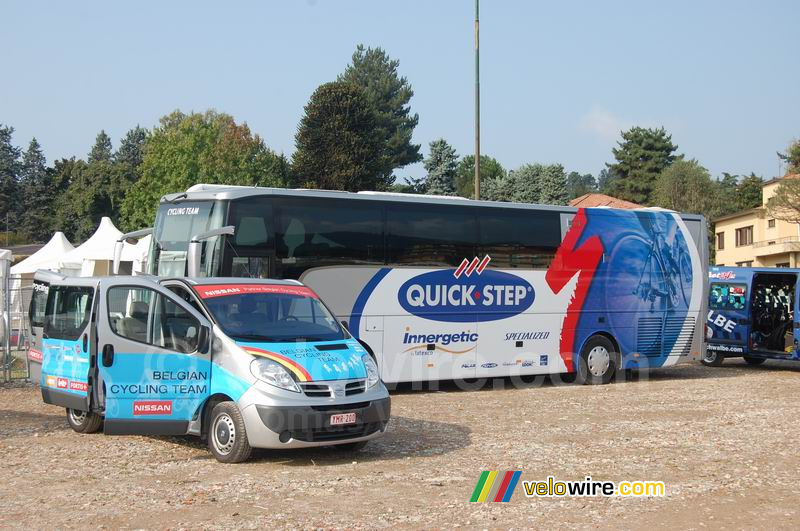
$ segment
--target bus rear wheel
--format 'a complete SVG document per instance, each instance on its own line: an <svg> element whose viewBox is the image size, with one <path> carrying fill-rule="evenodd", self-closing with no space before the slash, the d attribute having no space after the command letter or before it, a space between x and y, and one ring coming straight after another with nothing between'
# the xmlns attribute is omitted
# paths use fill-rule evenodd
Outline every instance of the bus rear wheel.
<svg viewBox="0 0 800 531"><path fill-rule="evenodd" d="M94 433L98 431L102 424L102 418L98 413L81 411L69 408L66 408L66 412L68 423L73 430L78 433Z"/></svg>
<svg viewBox="0 0 800 531"><path fill-rule="evenodd" d="M591 384L596 385L609 383L614 376L619 364L619 357L613 342L608 338L601 335L591 337L586 343L580 355L576 381L582 384Z"/></svg>
<svg viewBox="0 0 800 531"><path fill-rule="evenodd" d="M760 358L747 356L743 356L746 363L750 365L754 365L754 366L763 364L766 360L765 358Z"/></svg>
<svg viewBox="0 0 800 531"><path fill-rule="evenodd" d="M724 356L716 351L710 350L706 350L706 352L700 361L703 365L715 367L721 366L724 360Z"/></svg>

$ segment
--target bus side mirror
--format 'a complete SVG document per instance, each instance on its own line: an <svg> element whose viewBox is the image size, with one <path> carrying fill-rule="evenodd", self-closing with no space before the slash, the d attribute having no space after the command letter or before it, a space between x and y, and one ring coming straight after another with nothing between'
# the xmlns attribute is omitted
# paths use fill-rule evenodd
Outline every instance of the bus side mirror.
<svg viewBox="0 0 800 531"><path fill-rule="evenodd" d="M203 354L207 354L209 352L210 342L210 329L206 326L201 326L198 335L198 351Z"/></svg>

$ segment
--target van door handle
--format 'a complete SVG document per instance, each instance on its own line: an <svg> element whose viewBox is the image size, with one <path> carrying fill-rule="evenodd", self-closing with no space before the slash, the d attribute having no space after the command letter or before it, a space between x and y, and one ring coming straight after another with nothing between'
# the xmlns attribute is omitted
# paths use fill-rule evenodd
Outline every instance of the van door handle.
<svg viewBox="0 0 800 531"><path fill-rule="evenodd" d="M109 344L105 344L103 348L102 353L102 362L104 367L109 367L113 364L114 358L114 350L113 345Z"/></svg>

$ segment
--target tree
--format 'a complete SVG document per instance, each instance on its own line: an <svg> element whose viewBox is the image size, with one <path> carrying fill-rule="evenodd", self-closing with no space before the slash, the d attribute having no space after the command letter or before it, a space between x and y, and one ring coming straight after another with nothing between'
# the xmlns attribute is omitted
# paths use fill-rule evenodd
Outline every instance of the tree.
<svg viewBox="0 0 800 531"><path fill-rule="evenodd" d="M737 210L746 210L757 207L762 205L763 179L751 172L751 174L741 179L738 183L736 191L736 204Z"/></svg>
<svg viewBox="0 0 800 531"><path fill-rule="evenodd" d="M425 192L430 194L451 196L456 195L455 179L458 163L458 156L454 148L448 144L445 140L440 138L431 142L429 146L430 150L428 158L424 160L423 164L427 172L424 188Z"/></svg>
<svg viewBox="0 0 800 531"><path fill-rule="evenodd" d="M284 158L269 150L258 135L253 135L246 123L237 124L231 116L211 110L201 113L184 114L178 110L161 118L160 125L154 128L145 142L141 166L141 178L129 187L120 207L122 225L125 230L132 230L151 225L161 196L168 193L183 191L196 183L224 184L254 186L285 186L287 165Z"/></svg>
<svg viewBox="0 0 800 531"><path fill-rule="evenodd" d="M94 145L88 155L87 160L90 164L96 162L111 162L112 156L112 143L110 138L103 129L98 134Z"/></svg>
<svg viewBox="0 0 800 531"><path fill-rule="evenodd" d="M787 167L786 174L796 174L800 173L800 140L794 140L789 146L784 154L778 152L778 157L782 160L787 163Z"/></svg>
<svg viewBox="0 0 800 531"><path fill-rule="evenodd" d="M566 176L564 168L561 164L551 164L542 167L542 171L540 180L541 188L539 202L543 204L566 205L568 201L568 193L566 183Z"/></svg>
<svg viewBox="0 0 800 531"><path fill-rule="evenodd" d="M484 180L481 180L481 200L498 201L509 202L514 200L514 196L516 180L513 171L497 177Z"/></svg>
<svg viewBox="0 0 800 531"><path fill-rule="evenodd" d="M709 172L696 161L697 160L678 160L663 170L656 180L654 192L654 201L657 206L681 212L702 214L710 217L714 205L713 184Z"/></svg>
<svg viewBox="0 0 800 531"><path fill-rule="evenodd" d="M337 78L337 82L350 83L362 88L369 104L374 110L376 115L373 133L382 145L377 165L381 183L378 189L387 189L394 181L393 170L421 161L420 145L411 143L413 131L418 122L418 114L411 114L409 102L414 93L407 79L398 75L399 61L391 59L382 48L367 48L359 44L352 56L352 62Z"/></svg>
<svg viewBox="0 0 800 531"><path fill-rule="evenodd" d="M143 160L143 151L147 138L148 131L138 125L128 131L121 141L120 145L113 157L115 164L125 164L132 168L138 168L141 164Z"/></svg>
<svg viewBox="0 0 800 531"><path fill-rule="evenodd" d="M508 173L510 184L505 187L509 192L509 200L526 203L539 203L542 191L542 182L541 182L543 167L541 164L525 164L519 168Z"/></svg>
<svg viewBox="0 0 800 531"><path fill-rule="evenodd" d="M605 168L599 172L597 180L597 188L600 193L607 194L611 194L616 185L615 186L615 181L619 178L612 170Z"/></svg>
<svg viewBox="0 0 800 531"><path fill-rule="evenodd" d="M787 221L793 223L800 223L800 178L783 178L775 193L767 202L767 213L771 217Z"/></svg>
<svg viewBox="0 0 800 531"><path fill-rule="evenodd" d="M315 90L307 104L296 135L296 148L292 162L292 177L295 184L303 187L353 191L368 190L387 190L390 184L385 178L382 159L385 147L380 136L375 134L378 119L362 88L354 84L342 82L330 82L322 85Z"/></svg>
<svg viewBox="0 0 800 531"><path fill-rule="evenodd" d="M13 230L16 225L16 213L19 195L18 182L20 167L20 150L11 143L14 130L13 127L0 125L0 222L5 229L8 223L8 229Z"/></svg>
<svg viewBox="0 0 800 531"><path fill-rule="evenodd" d="M55 222L52 229L63 231L70 241L82 241L92 234L99 222L100 218L97 207L97 199L98 193L92 181L87 175L89 166L85 161L73 157L69 159L63 159L55 163L53 170L53 186L56 199L55 208Z"/></svg>
<svg viewBox="0 0 800 531"><path fill-rule="evenodd" d="M661 172L676 160L683 157L672 154L678 149L663 127L658 129L648 129L640 127L634 127L622 133L622 139L612 151L617 162L612 164L607 164L608 169L618 177L611 182L610 193L616 197L641 204L653 204L653 190L656 179Z"/></svg>
<svg viewBox="0 0 800 531"><path fill-rule="evenodd" d="M55 196L52 184L52 175L46 164L46 159L37 140L33 138L22 157L19 186L20 191L19 200L20 211L18 226L24 237L30 241L44 241L49 237L52 226L52 215Z"/></svg>
<svg viewBox="0 0 800 531"><path fill-rule="evenodd" d="M457 195L468 198L474 198L474 189L475 155L466 155L459 163L457 170L456 183ZM494 158L487 155L480 155L480 161L481 181L482 189L485 184L491 180L507 176L506 171L500 163Z"/></svg>
<svg viewBox="0 0 800 531"><path fill-rule="evenodd" d="M572 170L567 176L567 191L569 199L574 199L588 193L597 191L597 182L592 174L581 174Z"/></svg>

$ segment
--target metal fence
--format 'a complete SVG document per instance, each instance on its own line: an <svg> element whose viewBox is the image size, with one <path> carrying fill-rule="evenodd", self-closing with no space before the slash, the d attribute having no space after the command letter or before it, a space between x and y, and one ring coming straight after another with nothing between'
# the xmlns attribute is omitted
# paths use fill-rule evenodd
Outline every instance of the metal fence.
<svg viewBox="0 0 800 531"><path fill-rule="evenodd" d="M8 283L0 283L0 302L3 308L9 307L9 318L0 320L0 362L2 366L2 375L3 381L8 382L12 380L26 380L30 378L30 364L27 357L30 338L30 325L28 311L33 290L32 285L32 278L24 278L20 276L11 276ZM5 322L9 322L6 328Z"/></svg>

